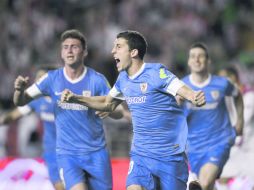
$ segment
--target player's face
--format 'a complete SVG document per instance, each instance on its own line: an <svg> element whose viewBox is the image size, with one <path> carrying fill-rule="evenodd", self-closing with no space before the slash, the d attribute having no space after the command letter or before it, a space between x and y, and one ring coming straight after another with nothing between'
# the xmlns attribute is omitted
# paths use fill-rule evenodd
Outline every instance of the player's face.
<svg viewBox="0 0 254 190"><path fill-rule="evenodd" d="M196 48L192 48L189 53L188 64L192 73L200 73L204 72L208 70L208 59L206 55L206 53L202 48L198 48L198 47Z"/></svg>
<svg viewBox="0 0 254 190"><path fill-rule="evenodd" d="M72 38L68 38L62 42L61 51L61 57L63 60L65 64L66 65L70 65L68 66L79 64L83 64L83 60L86 54L86 50L84 50L80 41L80 40Z"/></svg>
<svg viewBox="0 0 254 190"><path fill-rule="evenodd" d="M114 43L114 48L113 46L112 53L114 58L116 62L117 69L119 72L123 70L127 70L130 67L132 58L131 56L131 52L128 45L127 40L123 38L117 38Z"/></svg>

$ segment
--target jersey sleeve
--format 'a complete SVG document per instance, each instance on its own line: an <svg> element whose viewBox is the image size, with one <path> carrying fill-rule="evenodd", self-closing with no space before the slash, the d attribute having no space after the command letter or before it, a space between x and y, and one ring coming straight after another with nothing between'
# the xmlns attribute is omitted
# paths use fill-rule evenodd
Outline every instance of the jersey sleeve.
<svg viewBox="0 0 254 190"><path fill-rule="evenodd" d="M120 84L120 75L119 75L117 80L113 87L110 91L109 93L111 97L122 100L126 100L125 99L121 91Z"/></svg>
<svg viewBox="0 0 254 190"><path fill-rule="evenodd" d="M178 90L183 86L184 86L184 83L176 77L176 76L163 66L161 65L158 72L156 73L155 74L156 77L154 77L155 83L157 84L160 91L170 94L174 96L176 95Z"/></svg>
<svg viewBox="0 0 254 190"><path fill-rule="evenodd" d="M28 105L23 106L17 107L18 110L23 116L28 114L32 112L32 110L30 106Z"/></svg>
<svg viewBox="0 0 254 190"><path fill-rule="evenodd" d="M236 97L239 93L239 91L236 85L235 85L227 79L227 81L226 86L227 84L225 95L227 96L231 96Z"/></svg>
<svg viewBox="0 0 254 190"><path fill-rule="evenodd" d="M50 77L51 75L49 71L48 73L44 74L35 84L37 88L38 88L42 95L50 95L51 83L52 85L51 77ZM60 80L59 82L61 82Z"/></svg>
<svg viewBox="0 0 254 190"><path fill-rule="evenodd" d="M98 79L97 77L96 86L96 94L94 95L99 96L103 96L107 95L110 89L111 88L109 83L107 79L101 74L100 73Z"/></svg>

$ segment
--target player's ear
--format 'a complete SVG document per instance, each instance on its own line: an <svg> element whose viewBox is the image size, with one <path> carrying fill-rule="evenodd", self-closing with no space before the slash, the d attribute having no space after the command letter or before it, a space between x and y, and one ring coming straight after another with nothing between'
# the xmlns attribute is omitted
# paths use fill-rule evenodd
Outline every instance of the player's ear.
<svg viewBox="0 0 254 190"><path fill-rule="evenodd" d="M132 51L131 49L131 57L135 57L138 56L138 50L137 49L133 49Z"/></svg>
<svg viewBox="0 0 254 190"><path fill-rule="evenodd" d="M86 48L84 51L83 49L83 55L85 58L88 54L88 52Z"/></svg>

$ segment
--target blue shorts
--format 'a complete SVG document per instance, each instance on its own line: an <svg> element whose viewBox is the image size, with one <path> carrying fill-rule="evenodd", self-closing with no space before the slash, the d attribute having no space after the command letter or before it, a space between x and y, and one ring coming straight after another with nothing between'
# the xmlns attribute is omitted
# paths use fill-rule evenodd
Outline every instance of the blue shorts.
<svg viewBox="0 0 254 190"><path fill-rule="evenodd" d="M43 158L47 166L50 180L53 184L55 184L61 181L59 174L59 171L56 158L56 153L54 152L46 152L43 154Z"/></svg>
<svg viewBox="0 0 254 190"><path fill-rule="evenodd" d="M229 157L231 146L230 144L226 144L222 145L218 145L215 147L206 150L208 152L188 153L188 158L190 166L191 171L197 175L198 177L201 167L208 163L211 163L219 167L219 173L218 178L219 178L223 168L225 164Z"/></svg>
<svg viewBox="0 0 254 190"><path fill-rule="evenodd" d="M158 189L165 190L186 190L186 185L188 177L188 173L187 160L185 154L181 154L173 156L178 158L176 160L168 161L163 161L150 158L142 156L136 155L131 156L126 186L135 185L133 184L139 185L143 187L147 190L154 190Z"/></svg>
<svg viewBox="0 0 254 190"><path fill-rule="evenodd" d="M112 172L110 160L108 152L106 149L101 149L101 150L91 153L83 155L57 155L58 164L60 169L61 176L63 177L63 181L67 190L68 190L75 185L79 183L85 183L88 187L89 190L112 190Z"/></svg>

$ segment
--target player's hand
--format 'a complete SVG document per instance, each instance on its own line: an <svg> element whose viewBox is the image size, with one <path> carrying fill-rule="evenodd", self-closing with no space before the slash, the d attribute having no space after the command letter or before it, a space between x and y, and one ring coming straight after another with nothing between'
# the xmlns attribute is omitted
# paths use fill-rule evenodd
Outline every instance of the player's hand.
<svg viewBox="0 0 254 190"><path fill-rule="evenodd" d="M206 104L206 102L205 95L203 91L195 91L194 96L192 102L192 103L198 107L200 107Z"/></svg>
<svg viewBox="0 0 254 190"><path fill-rule="evenodd" d="M29 81L29 77L24 77L19 75L16 79L14 83L14 89L18 91L24 91L27 86Z"/></svg>
<svg viewBox="0 0 254 190"><path fill-rule="evenodd" d="M109 116L110 112L108 112L96 111L95 114L101 118L102 119L103 119Z"/></svg>
<svg viewBox="0 0 254 190"><path fill-rule="evenodd" d="M179 95L176 95L175 98L177 102L177 103L180 107L183 103L185 99Z"/></svg>
<svg viewBox="0 0 254 190"><path fill-rule="evenodd" d="M66 89L62 92L61 97L61 102L71 102L74 96L74 95L70 90Z"/></svg>

